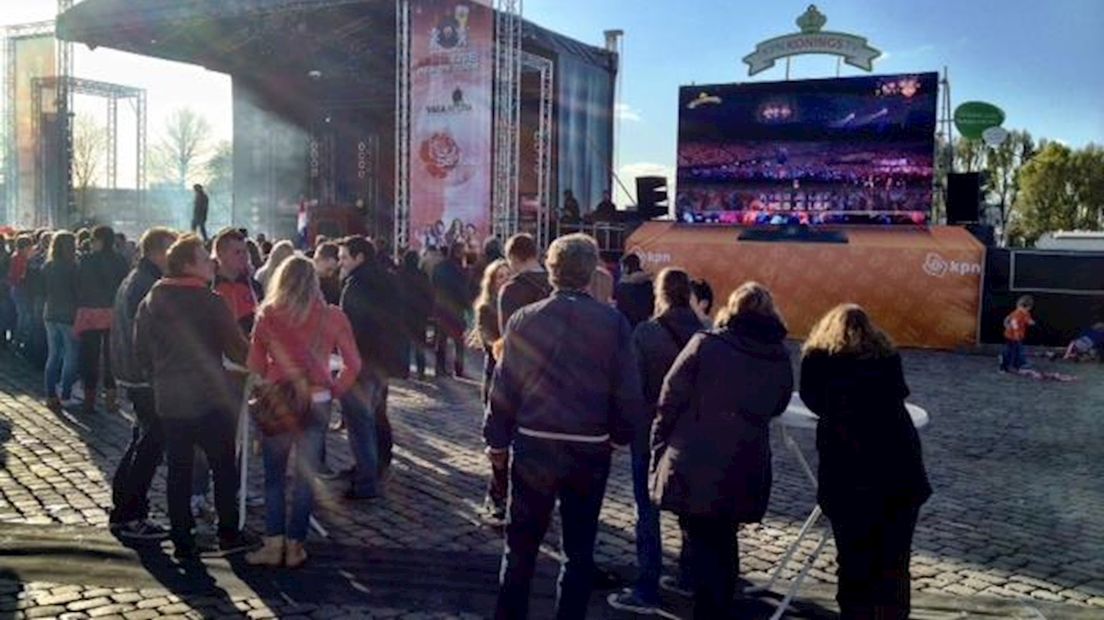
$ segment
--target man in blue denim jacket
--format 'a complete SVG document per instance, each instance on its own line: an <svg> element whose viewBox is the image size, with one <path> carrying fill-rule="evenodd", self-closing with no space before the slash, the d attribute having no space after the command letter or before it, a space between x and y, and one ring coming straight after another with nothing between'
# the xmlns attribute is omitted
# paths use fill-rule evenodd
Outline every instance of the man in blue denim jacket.
<svg viewBox="0 0 1104 620"><path fill-rule="evenodd" d="M594 567L593 554L599 515L610 467L612 444L627 445L644 416L643 398L627 320L620 313L585 293L598 263L598 247L592 238L578 234L559 238L549 248L547 263L555 293L548 299L519 310L508 322L504 336L504 351L496 369L483 433L492 459L502 464L512 448L509 514L496 618L526 618L530 585L539 548L558 498L561 514L564 561L557 600L557 618L584 618L591 591Z"/></svg>

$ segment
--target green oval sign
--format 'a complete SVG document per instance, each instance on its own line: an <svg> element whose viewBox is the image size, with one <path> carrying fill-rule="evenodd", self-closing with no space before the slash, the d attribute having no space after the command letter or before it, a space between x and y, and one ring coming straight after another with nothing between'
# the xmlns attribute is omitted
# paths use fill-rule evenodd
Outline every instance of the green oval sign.
<svg viewBox="0 0 1104 620"><path fill-rule="evenodd" d="M983 132L987 129L1000 126L1005 121L1005 113L999 108L989 103L977 101L965 102L957 107L954 113L955 126L963 137L976 140L981 139Z"/></svg>

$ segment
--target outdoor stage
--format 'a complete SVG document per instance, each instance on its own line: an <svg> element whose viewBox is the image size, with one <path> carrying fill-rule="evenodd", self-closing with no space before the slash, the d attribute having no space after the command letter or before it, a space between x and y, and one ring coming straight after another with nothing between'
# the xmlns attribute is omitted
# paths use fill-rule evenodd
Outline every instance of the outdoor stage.
<svg viewBox="0 0 1104 620"><path fill-rule="evenodd" d="M841 229L849 243L823 243L796 241L739 241L746 228L688 226L665 222L648 222L634 232L626 243L626 251L639 254L646 269L655 272L665 267L683 267L695 278L706 278L717 295L716 305L723 306L727 295L744 281L756 280L771 288L793 338L804 338L822 315L837 304L851 302L863 305L900 346L946 349L972 347L978 342L979 316L985 249L965 228L936 226L929 229L853 228Z"/></svg>
<svg viewBox="0 0 1104 620"><path fill-rule="evenodd" d="M554 198L570 188L584 205L595 205L611 183L617 53L551 32L519 17L515 1L424 0L86 0L58 17L57 35L65 40L193 64L230 75L233 81L234 137L234 222L280 237L294 236L299 203L344 210L364 220L366 232L395 247L423 245L436 227L470 229L478 239L527 229L547 243Z"/></svg>

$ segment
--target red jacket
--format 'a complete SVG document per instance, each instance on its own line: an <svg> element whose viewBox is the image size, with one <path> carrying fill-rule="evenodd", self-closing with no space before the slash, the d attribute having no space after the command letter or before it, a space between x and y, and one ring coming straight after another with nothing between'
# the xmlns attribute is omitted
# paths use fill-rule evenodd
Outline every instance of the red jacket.
<svg viewBox="0 0 1104 620"><path fill-rule="evenodd" d="M330 390L334 398L339 398L353 386L360 371L362 363L350 322L340 308L317 302L303 324L293 324L286 312L278 308L268 308L260 315L253 331L251 348L247 363L250 370L272 383L306 375L315 391ZM330 356L336 350L343 360L343 366L335 380L330 369Z"/></svg>

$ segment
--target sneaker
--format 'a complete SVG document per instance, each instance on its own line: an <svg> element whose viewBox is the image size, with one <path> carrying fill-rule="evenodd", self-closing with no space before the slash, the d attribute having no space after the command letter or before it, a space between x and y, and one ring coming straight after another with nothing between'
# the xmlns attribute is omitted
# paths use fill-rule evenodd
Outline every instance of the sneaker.
<svg viewBox="0 0 1104 620"><path fill-rule="evenodd" d="M658 603L654 603L646 601L636 593L633 588L627 588L617 593L611 593L607 598L607 603L612 607L617 610L630 612L642 615L650 615L655 614L659 606Z"/></svg>
<svg viewBox="0 0 1104 620"><path fill-rule="evenodd" d="M693 598L693 590L689 583L682 581L675 577L671 576L661 576L659 583L660 587L664 590L684 597Z"/></svg>
<svg viewBox="0 0 1104 620"><path fill-rule="evenodd" d="M49 397L46 401L46 405L48 409L54 412L60 412L63 408L62 402L59 398L55 397Z"/></svg>
<svg viewBox="0 0 1104 620"><path fill-rule="evenodd" d="M228 534L220 534L218 538L218 550L223 555L229 555L246 551L250 551L260 546L261 540L247 531L235 531Z"/></svg>
<svg viewBox="0 0 1104 620"><path fill-rule="evenodd" d="M153 523L147 520L136 520L125 523L113 525L111 529L114 534L120 538L131 540L162 540L168 537L168 531L160 526Z"/></svg>

